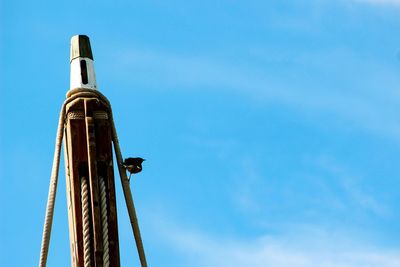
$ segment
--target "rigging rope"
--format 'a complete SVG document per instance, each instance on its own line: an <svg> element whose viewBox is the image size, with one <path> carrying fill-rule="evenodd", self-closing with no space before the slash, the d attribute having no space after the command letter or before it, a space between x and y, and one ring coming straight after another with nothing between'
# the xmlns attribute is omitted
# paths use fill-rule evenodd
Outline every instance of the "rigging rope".
<svg viewBox="0 0 400 267"><path fill-rule="evenodd" d="M103 249L103 267L109 267L110 264L109 259L109 252L108 227L107 206L107 200L105 180L103 177L99 177L100 183L100 202L102 226Z"/></svg>
<svg viewBox="0 0 400 267"><path fill-rule="evenodd" d="M140 261L142 267L147 267L146 259L140 232L135 208L128 178L127 177L126 172L122 165L122 157L117 134L113 118L111 106L109 101L103 94L96 90L79 88L77 89L73 89L67 92L67 98L64 102L61 109L57 131L55 149L51 176L50 181L49 191L42 240L39 267L45 267L46 265L49 246L56 193L58 178L61 145L63 137L66 106L67 104L76 99L82 97L96 97L101 99L108 105L110 113L110 119L112 130L112 136L116 158L122 186L130 220L132 229L137 247Z"/></svg>
<svg viewBox="0 0 400 267"><path fill-rule="evenodd" d="M58 178L61 145L63 137L64 128L63 126L64 122L65 110L65 105L63 105L61 110L60 115L57 131L55 149L52 168L50 183L49 188L48 198L46 210L44 226L42 238L41 250L39 264L40 267L45 267L46 265L49 244L53 218L54 208Z"/></svg>
<svg viewBox="0 0 400 267"><path fill-rule="evenodd" d="M89 201L88 182L86 177L81 177L81 199L82 209L83 239L84 262L84 267L91 267L91 246L90 223L89 208L90 204Z"/></svg>
<svg viewBox="0 0 400 267"><path fill-rule="evenodd" d="M112 131L112 133L114 146L121 182L126 203L135 240L141 264L142 267L147 267L147 263L144 249L137 218L136 211L133 200L133 197L131 192L130 185L126 172L122 164L123 161L118 139L112 113L110 108Z"/></svg>

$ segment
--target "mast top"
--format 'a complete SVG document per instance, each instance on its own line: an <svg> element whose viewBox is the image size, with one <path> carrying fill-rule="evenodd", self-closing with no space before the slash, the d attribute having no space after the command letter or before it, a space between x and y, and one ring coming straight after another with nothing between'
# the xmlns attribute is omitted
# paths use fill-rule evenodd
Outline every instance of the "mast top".
<svg viewBox="0 0 400 267"><path fill-rule="evenodd" d="M71 72L70 79L70 90L79 88L86 89L90 89L97 90L96 77L94 67L93 55L90 43L89 37L85 35L76 35L71 38L70 59L70 68Z"/></svg>
<svg viewBox="0 0 400 267"><path fill-rule="evenodd" d="M71 45L70 62L74 59L79 57L83 57L88 58L93 60L93 56L90 43L89 37L85 35L76 35L71 38Z"/></svg>

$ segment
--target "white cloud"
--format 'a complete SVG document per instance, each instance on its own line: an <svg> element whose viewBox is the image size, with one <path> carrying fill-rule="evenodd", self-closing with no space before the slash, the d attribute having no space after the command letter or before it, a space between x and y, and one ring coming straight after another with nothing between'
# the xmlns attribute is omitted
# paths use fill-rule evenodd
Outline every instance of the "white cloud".
<svg viewBox="0 0 400 267"><path fill-rule="evenodd" d="M275 179L268 171L257 166L256 161L248 157L243 157L236 166L235 172L236 182L231 183L233 189L232 196L232 202L237 210L242 212L243 216L250 216L257 219L257 225L264 225L263 221L269 221L271 217L279 216L284 212L288 218L299 220L304 219L308 222L315 220L323 220L330 225L337 223L344 224L344 220L352 218L352 222L346 221L347 225L356 225L360 215L369 215L374 218L387 219L394 215L394 206L384 198L384 190L375 187L368 174L348 166L343 162L330 156L323 155L308 157L302 166L293 168L286 176ZM296 217L292 214L297 212L302 217ZM291 200L286 201L285 195ZM332 219L332 214L337 214ZM277 209L281 211L279 215Z"/></svg>
<svg viewBox="0 0 400 267"><path fill-rule="evenodd" d="M358 2L362 2L371 4L380 5L399 5L400 7L400 0L355 0Z"/></svg>
<svg viewBox="0 0 400 267"><path fill-rule="evenodd" d="M360 207L366 210L371 211L380 216L386 216L391 213L390 208L386 206L384 202L377 199L377 192L371 192L370 193L371 189L367 190L368 189L363 182L363 177L359 177L359 176L352 173L343 166L340 165L336 162L330 159L324 157L317 160L317 165L321 166L324 169L334 177L336 181L343 191L344 195L341 197L348 196L349 198L347 205L351 203L355 203L356 207Z"/></svg>
<svg viewBox="0 0 400 267"><path fill-rule="evenodd" d="M398 141L400 134L400 128L396 114L400 101L396 86L400 82L397 72L387 65L355 56L351 51L342 50L314 51L302 54L289 59L290 65L285 72L285 76L279 77L274 76L269 69L252 68L221 62L203 57L192 57L141 50L130 49L125 51L121 50L120 54L110 59L109 69L115 69L114 80L131 79L131 73L135 73L135 82L141 82L159 88L161 83L164 87L186 90L201 88L201 90L217 90L231 92L238 92L259 103L266 102L288 106L303 112L315 112L315 114L333 114L348 126L365 130L372 133L391 138ZM140 73L153 73L154 80L141 80L141 76L149 77ZM266 59L259 58L263 61L267 60L266 64L273 65L277 62L270 62ZM267 51L270 55L274 57L274 51Z"/></svg>
<svg viewBox="0 0 400 267"><path fill-rule="evenodd" d="M311 227L311 231L295 234L291 236L270 236L266 235L251 239L241 239L233 237L229 238L209 235L199 231L188 230L181 226L168 224L168 228L161 227L158 237L168 244L169 248L176 251L184 260L186 266L199 267L205 266L222 267L241 267L245 266L260 267L270 266L277 267L358 267L400 267L400 248L391 249L376 248L340 235L334 231L318 231Z"/></svg>

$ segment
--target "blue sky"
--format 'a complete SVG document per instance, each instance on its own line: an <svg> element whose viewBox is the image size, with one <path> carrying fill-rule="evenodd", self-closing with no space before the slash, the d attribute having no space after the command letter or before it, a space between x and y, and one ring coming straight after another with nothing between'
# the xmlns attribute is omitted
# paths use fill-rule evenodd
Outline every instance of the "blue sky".
<svg viewBox="0 0 400 267"><path fill-rule="evenodd" d="M132 185L149 266L234 267L242 266L305 267L400 267L400 191L398 186L400 169L400 120L398 116L400 103L400 0L227 1L108 1L22 1L0 0L0 228L0 266L35 266L38 262L43 222L59 111L69 86L69 41L74 34L87 34L91 39L99 88L111 101L123 156L141 156L147 159L142 173L134 178ZM70 266L64 167L62 163L48 262L48 266ZM139 264L119 181L117 181L120 249L122 266Z"/></svg>

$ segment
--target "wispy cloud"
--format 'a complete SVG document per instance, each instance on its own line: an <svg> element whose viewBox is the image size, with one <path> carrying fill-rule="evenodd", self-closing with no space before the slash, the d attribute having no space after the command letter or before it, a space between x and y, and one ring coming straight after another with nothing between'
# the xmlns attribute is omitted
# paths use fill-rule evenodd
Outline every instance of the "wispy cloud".
<svg viewBox="0 0 400 267"><path fill-rule="evenodd" d="M257 215L264 219L271 216L269 208L275 207L279 210L291 209L295 212L303 209L303 215L309 212L316 217L308 217L307 221L323 218L328 212L336 213L336 219L346 217L353 214L355 219L358 216L353 213L364 214L369 214L377 218L386 218L392 216L392 206L386 202L381 189L375 188L374 183L365 173L360 173L355 169L350 168L340 161L329 156L317 156L308 159L283 177L274 177L256 164L254 159L242 156L236 165L235 173L238 177L233 185L232 199L236 209L240 210L246 215ZM291 202L286 202L283 196L287 195ZM278 204L276 198L281 199Z"/></svg>
<svg viewBox="0 0 400 267"><path fill-rule="evenodd" d="M362 177L352 173L343 166L332 160L325 157L323 157L317 160L317 164L329 173L335 180L338 184L342 190L337 193L342 194L342 198L347 200L347 205L352 204L357 207L366 210L371 211L376 214L380 216L386 216L390 214L390 210L382 201L378 201L376 192L368 192L365 185L362 181Z"/></svg>
<svg viewBox="0 0 400 267"><path fill-rule="evenodd" d="M217 89L221 92L238 92L260 103L265 102L270 102L295 108L303 112L318 112L315 114L334 114L337 119L344 121L350 126L359 128L397 140L400 135L400 128L396 114L400 99L395 87L400 83L398 76L392 68L386 64L359 58L350 51L342 50L329 50L317 52L306 52L289 59L290 64L285 69L285 75L274 72L273 66L281 63L273 62L268 62L268 58L264 59L267 69L248 67L202 57L196 57L162 53L154 51L130 49L125 51L121 51L119 55L110 60L110 64L114 62L116 71L113 75L116 80L126 79L134 73L136 82L144 83L148 86L159 87L179 88L179 90L195 90L199 89L210 92ZM145 81L141 79L141 73L152 73L154 79ZM350 73L357 69L357 78ZM270 50L268 53L272 56L275 52Z"/></svg>
<svg viewBox="0 0 400 267"><path fill-rule="evenodd" d="M166 222L164 218L162 227L157 230L159 238L168 244L168 248L176 252L184 259L186 266L241 267L246 266L263 267L267 266L282 267L358 267L362 266L375 267L398 267L400 263L400 248L391 249L377 248L339 235L333 231L314 231L300 233L290 236L265 235L250 239L242 239L235 237L227 237L212 235L196 230L190 230L184 227ZM168 223L168 229L164 228Z"/></svg>
<svg viewBox="0 0 400 267"><path fill-rule="evenodd" d="M250 158L245 156L246 157L239 157L237 164L237 168L235 172L236 179L233 187L232 198L234 205L246 215L253 212L260 213L266 199L270 198L266 196L267 190L265 183L265 178L256 165L254 161Z"/></svg>
<svg viewBox="0 0 400 267"><path fill-rule="evenodd" d="M362 2L377 5L387 5L394 6L392 5L399 6L400 6L400 0L355 0L358 2Z"/></svg>

